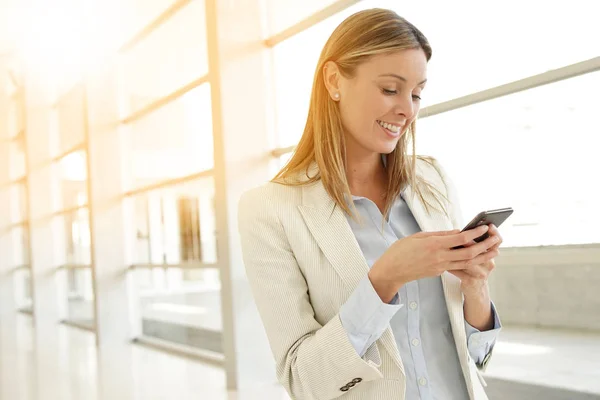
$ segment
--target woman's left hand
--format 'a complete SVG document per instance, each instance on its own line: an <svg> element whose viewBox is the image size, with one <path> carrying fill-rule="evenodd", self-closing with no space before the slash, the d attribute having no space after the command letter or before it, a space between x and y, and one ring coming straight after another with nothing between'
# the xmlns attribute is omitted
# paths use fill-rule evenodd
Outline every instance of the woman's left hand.
<svg viewBox="0 0 600 400"><path fill-rule="evenodd" d="M461 289L465 297L474 296L479 296L487 291L487 285L488 277L495 267L494 259L491 260L482 264L473 265L466 268L467 269L447 271L457 277L461 280ZM490 236L498 236L498 242L492 247L487 250L488 252L493 251L499 254L499 247L502 243L502 238L496 226L492 224L488 232ZM474 241L471 245L476 243Z"/></svg>

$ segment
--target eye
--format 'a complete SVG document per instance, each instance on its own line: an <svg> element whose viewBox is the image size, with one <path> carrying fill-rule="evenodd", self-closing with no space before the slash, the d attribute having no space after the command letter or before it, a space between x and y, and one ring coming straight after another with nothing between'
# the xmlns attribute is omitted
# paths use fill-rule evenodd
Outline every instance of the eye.
<svg viewBox="0 0 600 400"><path fill-rule="evenodd" d="M388 95L395 95L397 94L397 90L393 90L385 89L386 88L382 89L383 94Z"/></svg>
<svg viewBox="0 0 600 400"><path fill-rule="evenodd" d="M413 95L412 98L413 96L413 100L417 100L420 101L421 99L421 97L417 95Z"/></svg>

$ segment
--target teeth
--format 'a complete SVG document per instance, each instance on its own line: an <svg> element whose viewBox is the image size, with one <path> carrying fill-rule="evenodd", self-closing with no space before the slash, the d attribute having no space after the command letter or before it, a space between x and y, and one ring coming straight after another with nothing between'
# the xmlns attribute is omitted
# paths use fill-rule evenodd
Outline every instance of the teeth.
<svg viewBox="0 0 600 400"><path fill-rule="evenodd" d="M400 127L394 125L381 121L377 121L381 126L395 133L397 133L400 131Z"/></svg>

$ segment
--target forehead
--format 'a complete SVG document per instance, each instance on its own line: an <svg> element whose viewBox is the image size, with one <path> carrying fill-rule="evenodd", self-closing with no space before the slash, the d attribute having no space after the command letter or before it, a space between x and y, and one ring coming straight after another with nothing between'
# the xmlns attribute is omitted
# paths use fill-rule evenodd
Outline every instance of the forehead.
<svg viewBox="0 0 600 400"><path fill-rule="evenodd" d="M402 76L408 80L420 82L426 79L427 63L426 55L422 49L410 49L374 56L359 66L357 70L358 74L366 78L374 79L383 74L396 74Z"/></svg>

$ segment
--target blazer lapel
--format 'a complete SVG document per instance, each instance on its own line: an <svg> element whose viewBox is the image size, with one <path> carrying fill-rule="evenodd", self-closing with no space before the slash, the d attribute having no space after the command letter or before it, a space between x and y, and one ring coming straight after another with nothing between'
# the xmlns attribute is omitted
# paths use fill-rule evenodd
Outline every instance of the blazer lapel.
<svg viewBox="0 0 600 400"><path fill-rule="evenodd" d="M350 294L368 272L369 268L367 263L343 212L329 196L321 182L303 187L303 205L298 207L308 228L327 259L345 283Z"/></svg>
<svg viewBox="0 0 600 400"><path fill-rule="evenodd" d="M471 392L472 386L469 364L469 360L466 335L464 325L464 317L462 293L460 287L460 280L456 277L448 272L444 272L441 277L448 312L455 342L462 370L466 380L467 387ZM420 227L423 232L427 232L449 230L453 229L450 220L442 212L432 209L429 216L422 201L417 196L413 189L409 187L405 192L404 199ZM436 204L435 200L432 196L424 195L425 199L431 204Z"/></svg>
<svg viewBox="0 0 600 400"><path fill-rule="evenodd" d="M321 182L303 187L303 205L298 207L308 228L325 256L344 282L350 295L369 271L369 267L359 246L344 213L329 196ZM389 327L380 338L382 343L393 360L404 375L404 369L395 340Z"/></svg>

